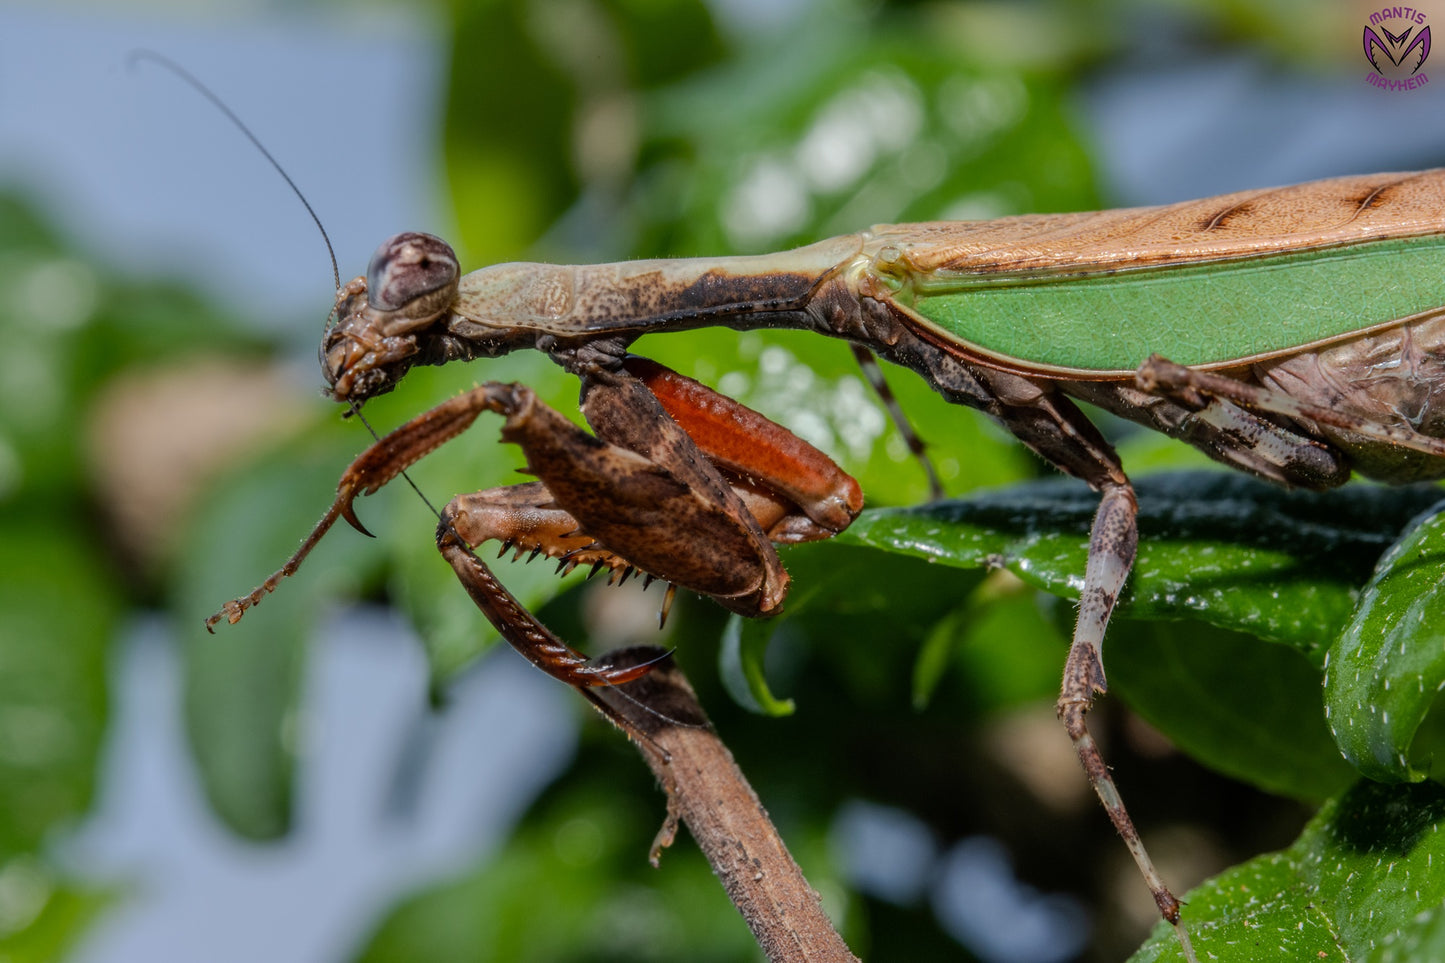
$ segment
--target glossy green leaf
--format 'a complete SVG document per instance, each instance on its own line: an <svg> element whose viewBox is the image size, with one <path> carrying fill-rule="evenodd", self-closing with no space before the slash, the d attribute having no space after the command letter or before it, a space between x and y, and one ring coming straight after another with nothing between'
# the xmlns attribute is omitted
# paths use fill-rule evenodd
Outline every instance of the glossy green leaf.
<svg viewBox="0 0 1445 963"><path fill-rule="evenodd" d="M1291 493L1245 477L1212 471L1151 476L1136 483L1140 506L1138 559L1119 601L1118 615L1136 618L1196 618L1291 646L1321 662L1325 645L1344 624L1373 562L1410 518L1439 497L1432 489L1385 489L1357 486L1323 494ZM1029 583L1064 597L1077 598L1087 553L1087 533L1099 500L1082 484L1049 480L952 502L868 512L837 540L918 556L957 566L1003 565Z"/></svg>
<svg viewBox="0 0 1445 963"><path fill-rule="evenodd" d="M1445 859L1445 789L1434 783L1387 786L1363 781L1326 805L1289 848L1236 866L1185 895L1185 914L1198 959L1246 963L1268 960L1309 960L1368 961L1434 959L1433 954L1410 955L1417 948L1441 946L1440 912L1445 900L1445 876L1433 865L1436 854ZM1135 963L1182 960L1182 951L1167 924L1159 924L1148 942L1130 959Z"/></svg>
<svg viewBox="0 0 1445 963"><path fill-rule="evenodd" d="M752 711L771 716L785 716L794 713L795 705L792 699L778 699L769 689L766 676L765 657L769 642L776 627L772 624L743 619L733 614L728 621L722 637L719 653L719 676L728 693L739 704Z"/></svg>
<svg viewBox="0 0 1445 963"><path fill-rule="evenodd" d="M1359 776L1341 757L1321 714L1319 670L1297 651L1284 646L1262 645L1256 637L1193 621L1115 619L1105 641L1106 667L1111 689L1180 748L1212 768L1270 792L1319 802L1343 789ZM1069 621L1073 618L1072 606L1062 606Z"/></svg>
<svg viewBox="0 0 1445 963"><path fill-rule="evenodd" d="M1430 746L1412 762L1411 743L1445 682L1445 516L1430 510L1408 529L1380 560L1374 575L1365 587L1349 624L1330 648L1325 684L1326 709L1332 730L1345 756L1368 777L1388 781L1423 778L1430 767Z"/></svg>

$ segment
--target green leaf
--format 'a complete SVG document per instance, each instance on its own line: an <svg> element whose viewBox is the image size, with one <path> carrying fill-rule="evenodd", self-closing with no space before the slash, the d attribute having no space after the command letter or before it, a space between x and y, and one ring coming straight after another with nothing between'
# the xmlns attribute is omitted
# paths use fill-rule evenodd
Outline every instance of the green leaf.
<svg viewBox="0 0 1445 963"><path fill-rule="evenodd" d="M1117 692L1197 759L1267 790L1312 800L1337 792L1351 778L1320 719L1318 684L1323 650L1348 619L1368 566L1421 508L1439 499L1436 488L1388 489L1361 486L1321 495L1289 493L1250 479L1213 472L1179 472L1140 479L1139 556L1106 639L1106 671ZM1360 614L1331 657L1328 696L1333 724L1355 742L1350 760L1364 759L1366 773L1399 776L1377 760L1402 758L1445 676L1437 612L1444 557L1426 541L1436 529L1431 525L1395 546L1360 604ZM1001 565L1031 584L1063 597L1077 598L1097 496L1076 483L1047 481L919 508L871 511L838 538L958 566ZM1375 640L1368 648L1360 642L1362 620ZM1260 647L1255 637L1282 643L1288 648Z"/></svg>
<svg viewBox="0 0 1445 963"><path fill-rule="evenodd" d="M1270 792L1316 802L1344 790L1358 775L1340 756L1320 710L1320 672L1297 651L1283 646L1261 644L1257 638L1194 621L1139 621L1119 619L1111 623L1105 646L1110 691L1124 697L1131 707L1194 758L1223 773Z"/></svg>
<svg viewBox="0 0 1445 963"><path fill-rule="evenodd" d="M1436 784L1384 785L1362 781L1326 805L1288 849L1256 858L1231 869L1186 894L1184 914L1197 955L1202 961L1319 960L1351 961L1422 960L1438 958L1426 948L1442 945L1441 907L1445 897L1445 876L1433 865L1436 854L1445 859L1445 789ZM1183 959L1172 929L1162 922L1131 960L1135 963Z"/></svg>
<svg viewBox="0 0 1445 963"><path fill-rule="evenodd" d="M767 684L764 658L775 627L773 623L745 620L735 614L729 618L724 631L719 652L719 676L729 695L740 705L752 711L771 716L785 716L794 713L795 705L792 699L779 699L772 694Z"/></svg>
<svg viewBox="0 0 1445 963"><path fill-rule="evenodd" d="M363 963L393 963L498 960L520 963L568 960L697 961L704 963L756 959L755 945L697 848L681 845L663 852L660 870L649 867L646 854L665 805L643 769L622 767L624 759L605 752L601 757L610 765L571 775L509 839L504 847L453 879L427 887L406 898L384 916L357 959Z"/></svg>
<svg viewBox="0 0 1445 963"><path fill-rule="evenodd" d="M114 903L120 894L64 881L31 857L8 862L0 871L0 891L4 892L3 911L0 915L0 957L10 963L47 963L68 958L96 918Z"/></svg>
<svg viewBox="0 0 1445 963"><path fill-rule="evenodd" d="M848 12L810 18L806 30L780 31L749 44L726 66L669 88L651 100L652 168L639 180L629 210L652 216L640 241L643 249L666 248L671 255L778 250L885 221L988 217L1028 210L1065 210L1098 206L1088 161L1067 120L1064 86L1046 72L970 61L937 25L896 9L885 18L867 18Z"/></svg>
<svg viewBox="0 0 1445 963"><path fill-rule="evenodd" d="M280 567L329 504L350 442L331 440L321 431L312 431L268 459L227 480L204 505L188 532L174 582L184 658L186 721L205 791L217 813L236 831L251 838L271 838L288 829L301 687L307 644L325 606L348 589L353 594L366 573L377 566L376 546L344 525L332 531L293 577L283 581L235 626L220 623L212 636L202 627L204 619Z"/></svg>
<svg viewBox="0 0 1445 963"><path fill-rule="evenodd" d="M1387 489L1359 486L1321 494L1288 492L1249 478L1217 472L1181 472L1147 477L1136 484L1140 507L1138 559L1117 605L1119 617L1160 619L1192 617L1293 647L1322 663L1325 644L1344 625L1371 564L1408 520L1439 497L1434 488ZM959 500L911 508L868 511L836 540L917 556L960 567L1002 565L1030 584L1063 597L1077 598L1085 566L1089 529L1099 498L1079 483L1049 480Z"/></svg>
<svg viewBox="0 0 1445 963"><path fill-rule="evenodd" d="M120 625L123 603L110 572L97 559L91 539L83 532L72 531L64 519L6 517L0 550L0 720L0 860L37 849L54 828L80 817L90 805L107 712L106 666L110 644Z"/></svg>
<svg viewBox="0 0 1445 963"><path fill-rule="evenodd" d="M896 700L899 668L904 679L942 618L965 602L981 579L915 559L881 556L875 552L825 543L788 546L781 555L794 582L783 615L765 622L730 620L719 655L721 676L730 695L748 710L780 715L792 712L792 699L779 699L772 693L795 685L801 646L815 650L851 691L847 697L873 702ZM958 644L958 636L947 641L950 649ZM1052 638L1052 632L1045 627L1044 638ZM769 672L764 677L765 654Z"/></svg>
<svg viewBox="0 0 1445 963"><path fill-rule="evenodd" d="M914 664L912 698L915 709L921 711L930 704L947 671L956 669L969 686L959 697L981 714L1056 697L1067 639L1042 610L1039 594L1006 572L997 572L984 579L962 605L939 620L929 632ZM965 589L966 582L953 587L954 593Z"/></svg>
<svg viewBox="0 0 1445 963"><path fill-rule="evenodd" d="M458 248L477 266L503 260L515 260L552 227L544 255L549 261L565 257L573 234L606 233L610 222L627 223L626 210L611 210L619 181L631 176L640 152L636 99L640 92L711 65L722 49L706 5L697 0L660 4L623 0L574 2L561 17L554 6L535 0L495 2L455 3L445 136L448 182L460 233ZM595 210L579 212L583 230L558 224L578 199L590 192Z"/></svg>
<svg viewBox="0 0 1445 963"><path fill-rule="evenodd" d="M1411 743L1445 682L1445 516L1432 510L1419 518L1379 561L1376 571L1361 595L1351 621L1330 649L1325 684L1326 711L1335 737L1346 757L1369 777L1386 781L1421 779L1430 769L1430 745L1415 753L1417 763L1410 762Z"/></svg>
<svg viewBox="0 0 1445 963"><path fill-rule="evenodd" d="M1418 961L1445 959L1445 906L1438 906L1422 912L1404 924L1395 932L1386 936L1367 957L1368 963L1414 963Z"/></svg>

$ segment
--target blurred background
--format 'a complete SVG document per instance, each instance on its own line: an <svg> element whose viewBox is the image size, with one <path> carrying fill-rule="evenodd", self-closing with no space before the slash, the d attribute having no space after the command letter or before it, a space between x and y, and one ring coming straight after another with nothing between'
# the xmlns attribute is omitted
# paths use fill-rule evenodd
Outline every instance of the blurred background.
<svg viewBox="0 0 1445 963"><path fill-rule="evenodd" d="M774 251L882 222L1150 204L1333 175L1445 164L1440 93L1373 88L1358 40L1369 6L1304 0L984 3L839 0L527 0L420 4L207 2L0 4L0 673L0 953L10 960L757 960L750 936L685 834L654 872L645 860L664 802L634 752L575 697L500 647L433 550L429 513L409 491L385 491L357 507L376 541L339 529L295 577L238 626L207 636L201 619L278 567L326 506L340 471L368 439L320 396L314 350L332 300L323 242L280 178L217 110L153 63L127 64L140 47L172 57L215 89L284 164L327 226L345 280L390 233L419 228L450 238L468 269L507 259L582 261ZM768 680L793 713L770 717L738 680L738 644L713 606L683 597L663 636L652 630L660 597L509 565L501 574L562 636L596 651L635 641L677 646L677 656L852 948L870 961L1120 959L1154 923L1153 906L1087 789L1052 714L1068 609L1013 582L820 545L786 555L796 585L788 619L769 630ZM784 422L857 473L873 506L918 502L928 490L839 344L798 336L703 332L641 341L647 352ZM1200 770L1112 698L1097 722L1136 819L1176 888L1292 838L1310 810ZM1014 442L897 371L893 385L933 451L950 496L1045 474ZM418 373L367 412L382 431L482 378L526 380L570 413L577 388L536 357ZM518 461L484 424L415 472L432 500L512 480ZM1150 437L1120 441L1133 473L1195 461Z"/></svg>

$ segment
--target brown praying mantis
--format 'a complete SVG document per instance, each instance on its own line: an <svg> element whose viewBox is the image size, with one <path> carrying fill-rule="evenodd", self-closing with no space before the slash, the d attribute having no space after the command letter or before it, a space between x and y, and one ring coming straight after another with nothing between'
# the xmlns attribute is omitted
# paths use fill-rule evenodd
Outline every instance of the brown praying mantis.
<svg viewBox="0 0 1445 963"><path fill-rule="evenodd" d="M613 669L591 662L544 628L508 594L472 549L489 541L574 564L642 574L705 595L742 616L778 613L789 583L773 544L825 539L847 527L863 506L858 485L823 454L755 411L627 350L643 334L705 327L801 329L848 341L923 377L947 401L983 410L1057 469L1086 481L1100 496L1057 710L1087 774L1189 959L1194 957L1177 901L1151 862L1085 722L1093 698L1106 690L1101 647L1114 605L1136 556L1138 503L1113 447L1073 402L1078 399L1188 443L1228 466L1288 486L1326 490L1357 473L1392 483L1445 476L1445 414L1437 386L1445 380L1445 170L1348 177L1151 208L967 222L884 225L776 255L586 265L502 264L463 275L451 247L430 234L400 234L378 248L366 275L341 286L320 354L331 397L354 406L389 390L412 368L538 349L579 379L589 435L543 404L523 385L486 382L403 425L374 444L345 470L334 505L287 564L249 595L229 603L207 623L234 622L295 570L338 517L359 528L353 499L373 492L489 410L505 417L501 437L522 447L535 482L456 497L441 511L436 544L469 594L507 640L540 669L584 692L637 679L648 666Z"/></svg>

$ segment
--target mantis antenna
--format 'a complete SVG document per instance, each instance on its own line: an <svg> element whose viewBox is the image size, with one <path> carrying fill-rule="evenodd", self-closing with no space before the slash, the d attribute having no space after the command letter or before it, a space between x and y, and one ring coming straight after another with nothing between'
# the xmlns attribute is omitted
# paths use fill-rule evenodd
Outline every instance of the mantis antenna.
<svg viewBox="0 0 1445 963"><path fill-rule="evenodd" d="M170 58L149 49L138 49L131 52L127 59L127 67L133 70L138 63L148 60L169 71L204 97L229 120L251 143L280 175L303 205L321 234L330 258L333 275L333 288L340 290L339 269L333 246L319 217L303 193L283 167L250 129L220 97L201 81Z"/></svg>
<svg viewBox="0 0 1445 963"><path fill-rule="evenodd" d="M340 290L339 268L333 245L318 215L304 194L285 169L251 130L225 102L203 82L173 60L152 50L138 49L131 52L127 58L127 68L134 69L141 61L149 61L170 72L205 98L231 122L261 154L284 180L302 204L321 235L331 262L334 290ZM430 511L441 522L442 515L404 470L401 475ZM376 440L380 437L363 414L355 401L349 401L348 415L354 415Z"/></svg>

